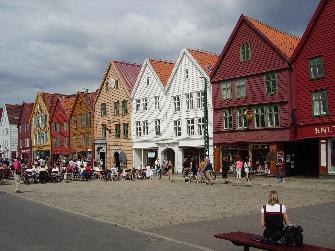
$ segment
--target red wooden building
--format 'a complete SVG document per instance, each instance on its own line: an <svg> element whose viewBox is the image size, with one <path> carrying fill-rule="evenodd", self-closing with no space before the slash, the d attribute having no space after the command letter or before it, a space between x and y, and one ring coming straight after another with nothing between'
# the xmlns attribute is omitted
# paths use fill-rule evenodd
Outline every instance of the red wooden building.
<svg viewBox="0 0 335 251"><path fill-rule="evenodd" d="M23 159L26 163L31 163L32 161L32 156L31 131L30 118L34 104L32 103L23 103L21 109L18 125L18 153L19 157Z"/></svg>
<svg viewBox="0 0 335 251"><path fill-rule="evenodd" d="M57 160L61 160L65 158L69 158L71 153L70 142L70 116L75 101L76 95L59 95L54 107L50 126L51 132L51 155L53 164Z"/></svg>
<svg viewBox="0 0 335 251"><path fill-rule="evenodd" d="M307 27L302 38L293 55L292 60L294 72L296 99L296 128L295 133L298 140L296 146L298 157L302 166L312 175L335 175L335 42L335 1L331 0L321 0L321 1Z"/></svg>
<svg viewBox="0 0 335 251"><path fill-rule="evenodd" d="M214 117L214 162L215 170L219 169L223 157L228 157L232 164L238 158L243 160L250 158L253 170L275 174L275 161L279 158L284 158L285 151L289 151L288 142L292 139L291 122L292 96L290 90L292 79L292 74L290 62L290 58L299 41L299 38L280 31L254 19L241 15L223 50L211 77L213 95Z"/></svg>

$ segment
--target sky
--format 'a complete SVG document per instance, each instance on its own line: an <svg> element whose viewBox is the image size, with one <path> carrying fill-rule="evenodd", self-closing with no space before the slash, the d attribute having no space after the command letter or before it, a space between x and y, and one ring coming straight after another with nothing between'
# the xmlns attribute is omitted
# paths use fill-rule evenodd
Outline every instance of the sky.
<svg viewBox="0 0 335 251"><path fill-rule="evenodd" d="M0 0L0 106L7 103L33 102L37 91L53 92L69 94L88 88L91 92L98 89L110 59L142 64L146 58L176 61L182 48L195 48L220 54L226 42L241 14L257 19L281 30L298 36L302 35L320 0L165 0L94 0Z"/></svg>

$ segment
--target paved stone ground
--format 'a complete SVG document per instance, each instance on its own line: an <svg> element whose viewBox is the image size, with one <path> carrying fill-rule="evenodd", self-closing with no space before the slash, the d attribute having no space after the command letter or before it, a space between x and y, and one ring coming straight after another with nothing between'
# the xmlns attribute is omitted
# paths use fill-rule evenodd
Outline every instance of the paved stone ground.
<svg viewBox="0 0 335 251"><path fill-rule="evenodd" d="M96 218L101 220L135 229L143 229L155 232L181 240L220 250L228 250L224 247L233 248L224 241L217 240L212 237L214 233L227 231L242 230L261 233L263 229L259 228L259 211L262 205L266 203L267 195L270 190L278 190L281 202L289 208L289 215L294 223L301 224L305 229L307 241L313 243L330 247L334 245L328 233L334 233L335 224L329 224L334 217L329 212L334 212L335 194L335 179L287 178L285 183L277 183L274 178L252 177L251 183L231 178L231 183L224 185L220 177L212 187L204 184L186 184L181 177L176 177L176 181L172 183L165 180L151 179L153 180L108 182L100 181L78 182L51 184L37 184L21 187L25 193L18 195L76 213ZM14 185L0 185L0 191L14 192ZM310 229L317 229L316 233L327 233L324 240L317 234L313 240L314 233L309 234ZM325 217L321 222L320 217ZM315 242L322 239L322 242ZM322 230L323 225L326 229Z"/></svg>

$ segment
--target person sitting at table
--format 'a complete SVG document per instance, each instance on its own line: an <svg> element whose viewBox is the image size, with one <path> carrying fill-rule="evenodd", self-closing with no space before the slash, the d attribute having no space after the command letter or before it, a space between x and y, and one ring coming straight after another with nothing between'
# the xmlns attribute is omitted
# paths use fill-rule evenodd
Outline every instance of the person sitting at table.
<svg viewBox="0 0 335 251"><path fill-rule="evenodd" d="M96 177L100 179L102 176L102 172L101 174L102 170L97 166L96 165L93 169L95 173Z"/></svg>
<svg viewBox="0 0 335 251"><path fill-rule="evenodd" d="M39 174L40 182L43 183L47 182L48 175L47 170L45 166L46 165L41 165L39 170L40 172Z"/></svg>

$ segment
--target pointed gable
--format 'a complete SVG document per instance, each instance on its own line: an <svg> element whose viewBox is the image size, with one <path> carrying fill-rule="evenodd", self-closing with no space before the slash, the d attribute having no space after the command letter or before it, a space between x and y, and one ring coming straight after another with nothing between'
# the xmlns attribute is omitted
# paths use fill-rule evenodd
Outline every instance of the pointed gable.
<svg viewBox="0 0 335 251"><path fill-rule="evenodd" d="M140 71L141 67L140 65L129 63L121 62L117 61L113 61L113 63L115 67L118 72L120 77L121 77L124 84L130 94L134 86Z"/></svg>
<svg viewBox="0 0 335 251"><path fill-rule="evenodd" d="M165 61L161 60L157 60L149 59L150 64L156 73L159 78L161 82L164 86L168 83L168 80L173 69L174 65L172 62Z"/></svg>
<svg viewBox="0 0 335 251"><path fill-rule="evenodd" d="M19 123L20 124L22 124L28 121L31 115L34 105L34 103L23 103L22 106L20 114Z"/></svg>
<svg viewBox="0 0 335 251"><path fill-rule="evenodd" d="M272 27L254 19L241 15L222 52L213 72L211 74L211 81L214 82L232 78L240 77L288 68L290 65L290 58L299 41L299 38L280 31ZM248 43L250 45L251 55L250 60L242 61L241 62L240 55L241 46Z"/></svg>
<svg viewBox="0 0 335 251"><path fill-rule="evenodd" d="M9 104L5 104L7 114L9 123L12 124L18 124L20 116L20 112L21 112L22 105L17 105L19 104L13 105Z"/></svg>
<svg viewBox="0 0 335 251"><path fill-rule="evenodd" d="M54 94L42 92L40 95L47 109L47 113L48 111L49 115L51 115L54 109L55 104L56 106L57 99L59 95L60 94Z"/></svg>
<svg viewBox="0 0 335 251"><path fill-rule="evenodd" d="M218 59L219 59L219 56L212 53L207 52L188 48L187 50L189 51L192 56L198 63L202 68L208 75L208 77L214 68Z"/></svg>
<svg viewBox="0 0 335 251"><path fill-rule="evenodd" d="M68 117L69 118L73 108L75 102L76 96L77 95L61 95L59 98L59 100L65 111Z"/></svg>

